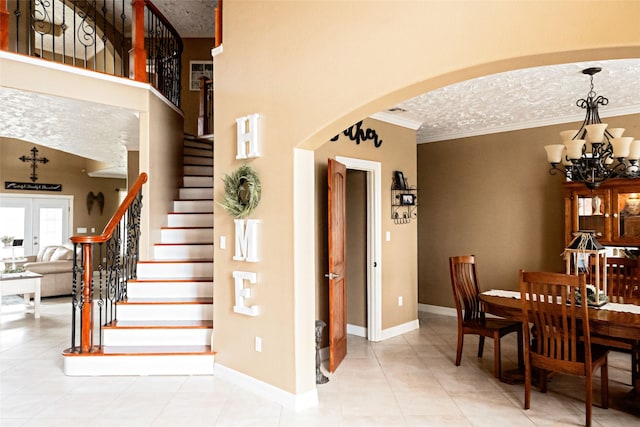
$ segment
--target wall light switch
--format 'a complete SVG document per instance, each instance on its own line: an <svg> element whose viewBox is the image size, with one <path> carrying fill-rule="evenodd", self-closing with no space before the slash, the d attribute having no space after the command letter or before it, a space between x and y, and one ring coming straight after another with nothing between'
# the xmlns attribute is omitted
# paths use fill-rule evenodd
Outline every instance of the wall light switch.
<svg viewBox="0 0 640 427"><path fill-rule="evenodd" d="M398 298L398 306L402 306L403 304L403 298L404 297L400 296Z"/></svg>
<svg viewBox="0 0 640 427"><path fill-rule="evenodd" d="M87 228L85 227L78 227L77 229L77 233L80 234L87 233Z"/></svg>
<svg viewBox="0 0 640 427"><path fill-rule="evenodd" d="M226 237L224 236L220 236L219 243L219 245L220 249L224 250L226 247Z"/></svg>
<svg viewBox="0 0 640 427"><path fill-rule="evenodd" d="M390 231L387 231L386 234L386 241L390 241L391 240L391 236Z"/></svg>
<svg viewBox="0 0 640 427"><path fill-rule="evenodd" d="M255 351L257 352L261 352L262 348L262 341L261 337L255 337Z"/></svg>

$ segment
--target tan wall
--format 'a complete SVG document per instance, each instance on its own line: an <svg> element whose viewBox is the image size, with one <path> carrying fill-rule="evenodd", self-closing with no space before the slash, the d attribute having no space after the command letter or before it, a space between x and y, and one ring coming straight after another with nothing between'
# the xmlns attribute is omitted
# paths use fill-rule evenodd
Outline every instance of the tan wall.
<svg viewBox="0 0 640 427"><path fill-rule="evenodd" d="M346 281L347 291L346 295L347 313L347 323L365 328L367 327L367 227L367 198L366 171L347 170L346 199ZM322 293L326 293L327 280L318 287ZM328 322L328 316L320 318Z"/></svg>
<svg viewBox="0 0 640 427"><path fill-rule="evenodd" d="M197 127L199 112L199 91L190 91L190 61L212 61L211 54L211 50L214 44L213 39L189 38L183 39L184 47L182 58L181 108L184 113L185 120L184 127L184 132L193 135L197 135Z"/></svg>
<svg viewBox="0 0 640 427"><path fill-rule="evenodd" d="M328 269L327 246L327 183L327 159L341 156L379 162L382 166L381 177L382 256L380 262L382 273L382 329L407 323L417 318L417 221L412 221L408 224L395 224L391 217L391 186L393 171L402 170L410 185L416 185L417 178L416 165L416 132L408 129L371 119L365 119L362 126L363 129L372 128L383 142L377 149L371 140L358 145L341 133L337 141L330 141L315 151L316 171L316 222L317 226L316 243L316 303L317 317L328 321L328 297L327 280L324 276ZM384 236L387 231L391 233L391 240L386 242ZM403 296L403 307L398 306L398 296Z"/></svg>
<svg viewBox="0 0 640 427"><path fill-rule="evenodd" d="M218 178L243 164L235 159L235 119L253 113L261 113L262 158L249 161L261 175L264 197L254 216L262 220L260 235L264 246L278 249L264 252L263 260L253 268L261 274L254 301L263 309L258 319L233 314L232 271L247 266L231 261L231 251L215 248L216 348L221 349L217 362L297 395L315 389L313 366L313 325L293 322L298 312L314 310L315 300L303 300L294 306L296 292L315 283L313 270L294 278L294 217L293 182L294 148L316 149L341 130L369 115L420 93L462 80L501 71L571 61L633 57L640 55L640 39L637 29L640 2L545 2L542 8L538 2L404 2L386 1L374 2L281 2L246 1L224 3L224 52L215 59L216 158L214 167ZM215 237L233 237L233 221L224 213L215 217ZM397 309L385 307L384 325L397 323L402 316ZM585 31L585 22L617 22L616 26L605 26L596 31ZM253 351L253 336L263 336L263 353ZM216 185L215 198L222 196L221 185ZM315 191L309 180L307 192Z"/></svg>
<svg viewBox="0 0 640 427"><path fill-rule="evenodd" d="M148 97L148 112L140 113L140 139L139 162L140 172L148 172L148 181L143 187L141 245L140 258L149 260L152 255L151 249L153 244L160 241L160 228L166 225L167 213L173 210L173 201L178 198L178 189L182 184L183 169L182 164L182 159L184 135L183 130L184 123L182 115L171 107L162 99L149 92Z"/></svg>
<svg viewBox="0 0 640 427"><path fill-rule="evenodd" d="M86 227L89 235L99 234L118 207L118 193L116 189L125 187L127 182L123 179L101 178L92 178L87 175L87 164L91 162L87 159L28 142L0 137L0 181L2 188L0 192L10 194L24 194L35 197L42 195L74 195L73 214L73 227L70 231L71 235L79 235L75 230L79 227ZM18 158L24 155L31 156L30 150L35 146L38 150L38 156L49 159L48 163L38 165L37 174L38 178L37 183L62 184L62 191L26 191L4 190L5 181L30 182L31 168L29 162L23 162ZM102 214L95 204L89 215L86 200L89 192L97 193L102 192L105 198L105 202ZM93 227L96 232L90 232Z"/></svg>
<svg viewBox="0 0 640 427"><path fill-rule="evenodd" d="M559 131L579 128L580 123L545 127L418 145L418 171L421 200L419 208L419 301L426 304L453 307L448 262L449 256L475 254L481 289L518 289L518 272L520 268L531 271L564 271L561 255L564 248L564 206L561 176L549 176L544 145L559 143ZM640 115L602 119L612 127L625 127L627 135L640 135ZM606 106L600 113L605 114Z"/></svg>

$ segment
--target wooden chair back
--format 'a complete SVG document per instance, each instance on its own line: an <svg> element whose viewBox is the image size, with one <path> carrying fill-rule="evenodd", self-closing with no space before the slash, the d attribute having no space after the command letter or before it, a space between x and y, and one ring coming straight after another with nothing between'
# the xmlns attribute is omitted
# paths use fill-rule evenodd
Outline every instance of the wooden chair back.
<svg viewBox="0 0 640 427"><path fill-rule="evenodd" d="M636 259L612 257L607 259L607 294L610 296L630 298L637 292L638 282L638 263Z"/></svg>
<svg viewBox="0 0 640 427"><path fill-rule="evenodd" d="M545 370L557 371L575 375L586 375L586 372L591 372L591 353L589 321L578 321L579 318L588 319L587 305L577 305L576 300L576 290L586 296L586 281L583 273L578 276L545 272L526 272L520 271L521 297L523 320L532 324L537 334L535 344L530 346L529 328L524 328L525 344L525 360L530 349L532 365ZM584 354L579 347L584 347Z"/></svg>
<svg viewBox="0 0 640 427"><path fill-rule="evenodd" d="M475 262L475 257L472 255L456 256L450 258L450 271L453 294L459 322L485 318L481 308L479 298L478 299L479 291Z"/></svg>

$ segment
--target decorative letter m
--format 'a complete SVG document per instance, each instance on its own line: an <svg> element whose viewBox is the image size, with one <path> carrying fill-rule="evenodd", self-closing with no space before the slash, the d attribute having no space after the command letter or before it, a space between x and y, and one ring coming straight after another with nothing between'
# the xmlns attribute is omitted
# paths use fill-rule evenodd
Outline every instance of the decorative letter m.
<svg viewBox="0 0 640 427"><path fill-rule="evenodd" d="M246 228L245 225L245 220L239 220L234 220L235 226L235 253L233 259L237 261L258 262L257 249L257 225L260 220L246 220Z"/></svg>

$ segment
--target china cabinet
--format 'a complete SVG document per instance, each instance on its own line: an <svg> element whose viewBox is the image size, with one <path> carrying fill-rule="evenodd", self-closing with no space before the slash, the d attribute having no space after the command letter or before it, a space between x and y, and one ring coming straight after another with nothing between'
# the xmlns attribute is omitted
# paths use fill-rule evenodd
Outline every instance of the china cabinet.
<svg viewBox="0 0 640 427"><path fill-rule="evenodd" d="M608 180L592 191L585 187L584 183L572 182L564 182L565 194L565 243L569 243L577 231L593 231L601 244L612 246L640 246L640 178L630 179L621 178Z"/></svg>

